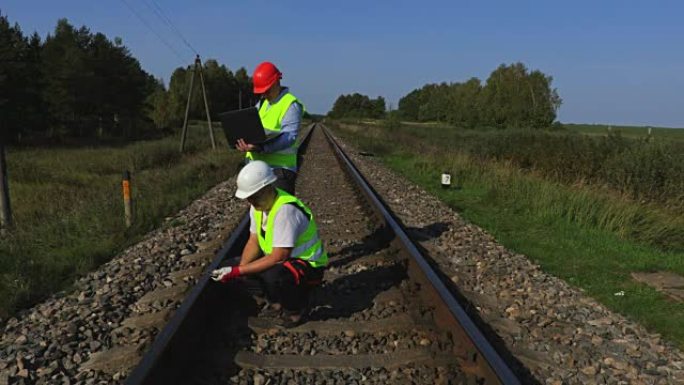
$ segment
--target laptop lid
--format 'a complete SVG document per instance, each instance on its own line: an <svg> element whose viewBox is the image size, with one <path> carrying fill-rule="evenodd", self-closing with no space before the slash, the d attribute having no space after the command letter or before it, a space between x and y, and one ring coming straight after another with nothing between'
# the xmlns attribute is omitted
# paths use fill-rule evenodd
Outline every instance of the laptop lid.
<svg viewBox="0 0 684 385"><path fill-rule="evenodd" d="M238 139L244 139L247 144L261 144L267 140L262 124L257 111L256 107L242 109L225 112L218 115L221 121L223 130L227 140L228 145L234 149Z"/></svg>

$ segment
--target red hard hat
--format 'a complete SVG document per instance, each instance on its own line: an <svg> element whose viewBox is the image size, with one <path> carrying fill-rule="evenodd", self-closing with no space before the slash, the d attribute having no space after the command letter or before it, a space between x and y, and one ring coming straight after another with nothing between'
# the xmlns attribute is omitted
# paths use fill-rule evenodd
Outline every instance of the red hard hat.
<svg viewBox="0 0 684 385"><path fill-rule="evenodd" d="M276 82L282 78L282 74L273 63L269 62L263 62L256 67L253 77L254 94L262 94L272 87Z"/></svg>

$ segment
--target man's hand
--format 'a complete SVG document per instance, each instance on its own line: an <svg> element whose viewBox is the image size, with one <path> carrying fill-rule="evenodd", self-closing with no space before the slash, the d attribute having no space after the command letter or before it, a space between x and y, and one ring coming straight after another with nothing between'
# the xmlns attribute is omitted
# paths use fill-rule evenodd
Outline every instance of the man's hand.
<svg viewBox="0 0 684 385"><path fill-rule="evenodd" d="M262 150L262 146L259 145L249 144L244 141L244 139L239 139L236 143L236 149L237 149L242 152L259 152Z"/></svg>
<svg viewBox="0 0 684 385"><path fill-rule="evenodd" d="M211 274L211 278L215 281L222 282L220 283L225 283L235 278L240 276L241 274L240 268L236 266L234 267L229 266L225 267L219 269L213 270Z"/></svg>

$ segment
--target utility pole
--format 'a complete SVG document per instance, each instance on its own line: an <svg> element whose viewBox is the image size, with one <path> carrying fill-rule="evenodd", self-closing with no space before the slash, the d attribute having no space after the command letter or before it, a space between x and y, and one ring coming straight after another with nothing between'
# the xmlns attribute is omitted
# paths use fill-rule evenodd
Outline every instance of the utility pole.
<svg viewBox="0 0 684 385"><path fill-rule="evenodd" d="M213 131L212 124L208 102L203 74L203 70L199 55L197 55L196 60L196 66L199 70L200 81L203 95L208 127L212 148L214 150L216 149L216 145Z"/></svg>
<svg viewBox="0 0 684 385"><path fill-rule="evenodd" d="M13 223L9 195L9 190L7 172L4 142L0 138L0 208L1 212L0 219L3 230L12 227Z"/></svg>
<svg viewBox="0 0 684 385"><path fill-rule="evenodd" d="M195 74L199 74L206 115L208 126L212 149L216 149L216 145L212 127L212 125L204 80L201 60L198 54L195 59L194 66L189 89L184 120L181 137L180 152L184 151L185 144L187 136L188 121L194 85Z"/></svg>
<svg viewBox="0 0 684 385"><path fill-rule="evenodd" d="M243 89L239 88L239 109L242 109L242 90Z"/></svg>

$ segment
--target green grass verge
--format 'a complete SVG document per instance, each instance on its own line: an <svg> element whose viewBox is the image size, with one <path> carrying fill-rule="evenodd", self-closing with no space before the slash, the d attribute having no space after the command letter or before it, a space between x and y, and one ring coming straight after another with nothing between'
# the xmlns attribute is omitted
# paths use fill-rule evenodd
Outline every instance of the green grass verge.
<svg viewBox="0 0 684 385"><path fill-rule="evenodd" d="M179 140L177 136L151 141L138 142L121 147L30 149L9 149L7 155L10 190L15 228L0 239L0 320L5 318L59 290L67 288L74 278L91 270L106 261L127 246L139 240L142 235L163 223L164 218L174 213L198 197L211 187L233 175L241 158L236 152L226 151L223 135L216 135L219 147L217 151L211 150L204 126L191 127L186 152L182 157L178 152ZM121 180L123 170L131 170L135 218L134 225L127 230L124 225Z"/></svg>
<svg viewBox="0 0 684 385"><path fill-rule="evenodd" d="M547 271L582 289L608 307L633 319L684 347L684 304L675 303L656 291L631 279L630 272L668 270L684 275L684 251L679 247L664 249L644 240L638 231L648 231L655 235L663 230L659 220L671 220L669 231L684 233L681 221L655 206L622 199L619 195L585 186L565 185L513 167L508 164L474 159L468 155L445 149L449 142L441 147L432 147L405 137L399 140L395 127L391 133L385 130L339 128L335 131L360 149L374 153L388 166L443 200L468 220L482 227L495 236L500 243L512 250L525 254ZM462 188L445 190L439 185L440 175L445 170L450 171L456 184ZM615 296L620 291L625 291L625 296Z"/></svg>

